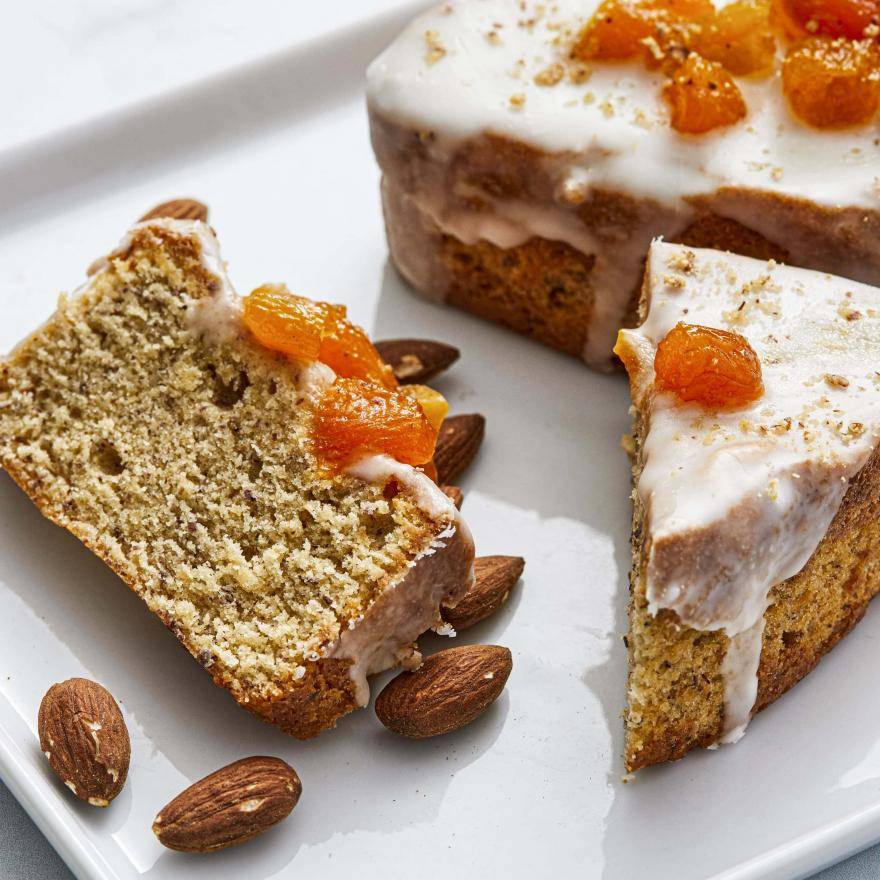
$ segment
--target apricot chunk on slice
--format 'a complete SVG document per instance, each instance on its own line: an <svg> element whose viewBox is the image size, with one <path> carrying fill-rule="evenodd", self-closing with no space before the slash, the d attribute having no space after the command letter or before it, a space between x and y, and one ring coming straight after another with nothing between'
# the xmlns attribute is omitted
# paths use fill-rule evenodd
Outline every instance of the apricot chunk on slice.
<svg viewBox="0 0 880 880"><path fill-rule="evenodd" d="M865 36L865 29L880 18L880 0L773 0L773 17L791 39L797 39L812 36L842 37L853 40L858 40Z"/></svg>
<svg viewBox="0 0 880 880"><path fill-rule="evenodd" d="M343 318L330 322L321 341L318 359L332 368L342 378L356 378L372 381L389 388L396 388L398 384L391 368L386 365L363 329Z"/></svg>
<svg viewBox="0 0 880 880"><path fill-rule="evenodd" d="M284 285L268 284L257 288L245 298L243 305L243 321L260 344L298 360L313 361L318 359L322 338L334 322L345 319L345 307L316 301L292 294Z"/></svg>
<svg viewBox="0 0 880 880"><path fill-rule="evenodd" d="M695 402L709 409L724 410L740 408L760 398L764 392L761 364L759 358L746 339L738 333L699 325L679 323L659 342L654 359L655 385L659 390L670 392L683 402Z"/></svg>
<svg viewBox="0 0 880 880"><path fill-rule="evenodd" d="M735 0L719 11L714 21L704 29L696 43L697 49L704 58L718 63L731 73L742 76L770 72L774 65L776 45L770 21L770 0Z"/></svg>
<svg viewBox="0 0 880 880"><path fill-rule="evenodd" d="M254 290L244 301L243 321L262 345L296 359L307 361L319 360L331 367L339 377L366 379L393 389L398 384L391 368L386 365L366 334L361 328L347 320L345 307L312 300L292 294L284 285L264 285Z"/></svg>
<svg viewBox="0 0 880 880"><path fill-rule="evenodd" d="M746 116L746 104L740 91L730 74L718 63L706 60L696 53L691 53L684 62L675 72L670 82L664 87L663 96L670 109L672 127L681 133L701 134L716 128L732 124Z"/></svg>
<svg viewBox="0 0 880 880"><path fill-rule="evenodd" d="M314 452L319 461L336 472L366 454L384 454L409 465L423 465L432 459L438 432L431 424L418 400L402 392L359 379L339 379L323 393L316 409L312 430Z"/></svg>
<svg viewBox="0 0 880 880"><path fill-rule="evenodd" d="M449 411L449 404L440 393L426 385L412 384L402 387L401 391L417 400L420 404L432 426L438 432Z"/></svg>
<svg viewBox="0 0 880 880"><path fill-rule="evenodd" d="M838 128L865 123L875 115L880 104L880 51L875 44L867 42L853 42L842 39L834 40L818 37L807 39L792 47L783 62L782 73L783 90L795 115L809 124L819 128Z"/></svg>

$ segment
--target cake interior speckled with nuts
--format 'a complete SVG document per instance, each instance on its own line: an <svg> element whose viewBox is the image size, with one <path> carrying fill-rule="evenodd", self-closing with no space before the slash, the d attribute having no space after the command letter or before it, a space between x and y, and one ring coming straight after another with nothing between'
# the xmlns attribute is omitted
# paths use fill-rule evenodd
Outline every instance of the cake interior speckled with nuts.
<svg viewBox="0 0 880 880"><path fill-rule="evenodd" d="M616 349L629 373L635 414L633 556L628 636L629 670L625 761L630 770L683 756L691 748L738 740L751 716L800 681L859 619L880 587L880 384L876 354L880 347L880 290L837 277L729 254L655 242L648 255L639 328L621 331ZM763 378L751 402L725 409L705 407L658 382L657 352L679 327L721 330L751 347ZM735 369L722 370L719 353L700 376L702 382L740 381Z"/></svg>
<svg viewBox="0 0 880 880"><path fill-rule="evenodd" d="M880 215L876 186L880 146L873 124L861 124L820 130L797 119L784 95L778 73L783 51L798 46L770 33L769 4L753 6L777 45L776 72L732 77L746 104L745 118L701 134L680 134L665 102L669 58L583 61L578 42L600 1L450 0L417 17L374 62L368 72L368 98L373 146L382 172L382 198L391 260L417 291L527 334L602 369L613 366L612 350L618 328L634 323L645 254L653 237L788 262L880 285ZM857 102L854 79L832 85ZM644 4L657 14L662 2Z"/></svg>
<svg viewBox="0 0 880 880"><path fill-rule="evenodd" d="M257 344L242 323L240 302L229 282L211 229L201 221L154 220L136 225L75 294L61 298L56 313L0 363L0 463L47 517L70 531L115 570L207 670L246 708L298 737L312 736L367 699L366 675L399 664L417 663L414 638L438 622L441 599L453 603L467 585L474 547L454 505L419 469L367 451L354 468L332 476L317 465L309 437L317 401L336 376L325 364L294 361Z"/></svg>

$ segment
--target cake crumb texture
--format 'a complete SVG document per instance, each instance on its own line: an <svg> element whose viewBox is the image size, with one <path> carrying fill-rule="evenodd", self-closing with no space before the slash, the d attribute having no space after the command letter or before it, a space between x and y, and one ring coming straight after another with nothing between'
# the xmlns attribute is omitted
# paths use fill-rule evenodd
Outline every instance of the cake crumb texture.
<svg viewBox="0 0 880 880"><path fill-rule="evenodd" d="M769 599L758 676L758 695L752 714L762 710L808 674L828 651L863 617L869 602L880 590L880 453L876 451L851 483L836 516L808 564L797 574L772 588ZM724 633L700 631L680 625L676 613L665 609L652 617L645 596L645 510L635 492L633 536L634 563L627 641L629 656L628 705L625 717L626 733L625 764L628 771L681 757L693 748L711 746L723 732L724 684L721 670L728 640ZM643 427L637 417L637 434L641 443ZM641 469L637 459L634 471L636 479Z"/></svg>
<svg viewBox="0 0 880 880"><path fill-rule="evenodd" d="M219 340L197 335L187 322L187 308L217 291L217 278L203 268L197 239L149 226L137 228L129 244L81 293L61 299L56 315L0 364L0 462L48 517L69 530L106 561L143 599L203 666L243 704L298 735L312 735L355 704L347 659L322 659L323 650L362 616L376 597L401 580L447 522L433 522L404 490L389 500L379 487L345 477L326 478L319 473L307 443L312 415L299 365L265 351L243 337Z"/></svg>

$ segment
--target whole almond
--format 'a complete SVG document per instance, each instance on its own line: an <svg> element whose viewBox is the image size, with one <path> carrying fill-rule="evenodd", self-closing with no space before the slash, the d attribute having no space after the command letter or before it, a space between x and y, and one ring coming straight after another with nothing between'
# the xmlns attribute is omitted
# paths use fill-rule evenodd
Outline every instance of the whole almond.
<svg viewBox="0 0 880 880"><path fill-rule="evenodd" d="M460 352L456 347L432 340L418 339L392 339L375 342L375 346L383 360L390 366L399 382L403 384L422 384L444 371L459 358Z"/></svg>
<svg viewBox="0 0 880 880"><path fill-rule="evenodd" d="M187 220L200 220L207 223L208 215L208 209L206 205L194 199L188 198L180 198L161 203L149 211L140 218L139 222L155 219L163 218Z"/></svg>
<svg viewBox="0 0 880 880"><path fill-rule="evenodd" d="M124 786L130 762L130 740L125 722L114 698L103 686L91 680L74 678L52 685L41 701L38 717L38 731L40 746L55 773L77 797L95 806L106 807Z"/></svg>
<svg viewBox="0 0 880 880"><path fill-rule="evenodd" d="M441 617L457 631L461 632L488 617L500 608L506 601L511 590L522 574L525 562L522 557L497 555L493 556L478 557L474 561L474 582L457 604L451 608L441 608Z"/></svg>
<svg viewBox="0 0 880 880"><path fill-rule="evenodd" d="M295 770L282 760L274 757L255 756L234 762L207 776L183 791L157 814L152 829L159 842L170 849L187 852L210 852L245 842L262 833L288 816L298 802L303 787Z"/></svg>
<svg viewBox="0 0 880 880"><path fill-rule="evenodd" d="M494 702L503 690L512 668L511 652L507 648L491 645L470 645L444 650L428 657L418 670L400 673L382 691L376 699L375 710L380 721L389 729L407 738L422 739L457 730L472 722Z"/></svg>
<svg viewBox="0 0 880 880"><path fill-rule="evenodd" d="M460 487L445 485L440 487L444 494L446 494L453 502L457 509L461 508L463 501L463 493Z"/></svg>
<svg viewBox="0 0 880 880"><path fill-rule="evenodd" d="M441 426L435 448L434 460L438 474L438 480L441 485L452 483L471 463L482 443L485 430L485 418L479 414L466 414L448 417Z"/></svg>

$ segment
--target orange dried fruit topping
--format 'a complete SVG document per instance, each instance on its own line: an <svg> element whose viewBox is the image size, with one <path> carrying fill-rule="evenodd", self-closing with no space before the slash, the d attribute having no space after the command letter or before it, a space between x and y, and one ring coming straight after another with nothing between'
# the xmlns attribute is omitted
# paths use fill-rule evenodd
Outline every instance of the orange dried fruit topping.
<svg viewBox="0 0 880 880"><path fill-rule="evenodd" d="M294 295L283 285L268 284L257 288L243 301L243 321L259 342L266 347L296 359L311 361L318 359L322 338L333 322L343 319L345 315L345 308Z"/></svg>
<svg viewBox="0 0 880 880"><path fill-rule="evenodd" d="M437 435L419 402L401 391L358 379L339 379L323 393L316 409L312 431L314 450L320 461L334 470L339 470L363 454L385 454L409 465L421 465L430 461L433 456Z"/></svg>
<svg viewBox="0 0 880 880"><path fill-rule="evenodd" d="M340 376L346 378L357 378L372 381L390 388L396 388L398 383L391 368L386 365L365 332L358 326L344 318L331 322L325 335L321 341L318 359L329 366Z"/></svg>
<svg viewBox="0 0 880 880"><path fill-rule="evenodd" d="M837 128L866 122L874 116L880 104L880 51L875 44L868 42L855 42L814 37L805 40L793 47L785 58L782 69L783 90L795 115L807 123L820 128Z"/></svg>
<svg viewBox="0 0 880 880"><path fill-rule="evenodd" d="M620 60L648 54L646 40L653 37L660 45L664 45L672 30L676 32L675 41L688 43L687 33L714 18L714 7L711 0L604 0L581 32L572 51L572 57L582 61L594 59Z"/></svg>
<svg viewBox="0 0 880 880"><path fill-rule="evenodd" d="M402 392L412 397L418 401L430 423L435 430L439 430L449 411L449 406L446 400L440 393L426 385L411 384L401 388Z"/></svg>
<svg viewBox="0 0 880 880"><path fill-rule="evenodd" d="M739 89L729 73L718 63L707 60L692 52L674 74L671 81L664 87L663 96L670 108L672 128L682 133L701 134L722 126L733 124L746 116L746 104Z"/></svg>
<svg viewBox="0 0 880 880"><path fill-rule="evenodd" d="M841 37L853 40L858 40L865 36L865 29L880 18L880 0L773 0L773 8L774 18L790 37L795 39L812 35L822 35L834 38Z"/></svg>
<svg viewBox="0 0 880 880"><path fill-rule="evenodd" d="M736 409L754 401L762 396L764 391L760 361L746 339L738 333L698 325L678 323L658 345L654 361L656 388L675 394L681 401L698 403L710 409Z"/></svg>
<svg viewBox="0 0 880 880"><path fill-rule="evenodd" d="M385 363L363 330L347 320L345 307L312 300L292 294L284 285L264 285L254 290L244 301L243 312L244 323L262 345L296 359L308 361L319 360L328 365L341 377L370 380L390 388L397 388L397 381L391 369Z"/></svg>
<svg viewBox="0 0 880 880"><path fill-rule="evenodd" d="M769 0L736 0L719 10L714 22L705 28L696 42L696 48L703 57L720 64L728 71L736 75L749 75L770 72L774 64L776 47L774 35L771 29Z"/></svg>

